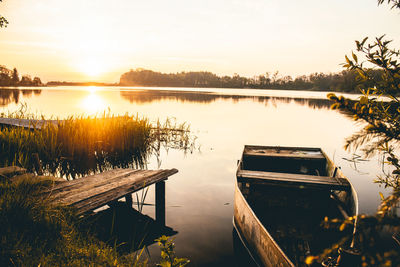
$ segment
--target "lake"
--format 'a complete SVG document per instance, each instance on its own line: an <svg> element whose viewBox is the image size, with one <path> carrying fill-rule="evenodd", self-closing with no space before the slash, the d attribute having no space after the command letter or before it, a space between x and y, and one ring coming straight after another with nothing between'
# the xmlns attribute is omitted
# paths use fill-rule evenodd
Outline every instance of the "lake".
<svg viewBox="0 0 400 267"><path fill-rule="evenodd" d="M353 155L343 150L344 140L363 126L337 111L329 109L330 103L326 98L326 92L314 92L279 90L223 89L169 88L103 87L42 87L44 88L0 89L0 113L17 110L23 102L31 111L50 117L65 118L72 115L92 114L108 112L115 114L136 114L147 117L152 121L170 119L190 124L191 131L196 137L196 148L191 154L172 149L162 150L161 156L151 158L147 168L177 168L179 173L171 177L166 184L166 224L179 233L175 235L176 251L178 256L190 258L192 266L210 266L235 265L232 234L233 200L236 163L240 157L245 144L281 146L298 146L321 147L350 180L357 190L360 204L360 212L370 214L375 212L380 199L379 193L385 190L372 182L381 172L381 167L376 158L356 163L352 162ZM159 252L157 245L151 245L147 252L151 261L157 261ZM154 204L154 188L151 186L145 203ZM143 212L154 217L154 206L144 206ZM357 94L348 96L356 99Z"/></svg>

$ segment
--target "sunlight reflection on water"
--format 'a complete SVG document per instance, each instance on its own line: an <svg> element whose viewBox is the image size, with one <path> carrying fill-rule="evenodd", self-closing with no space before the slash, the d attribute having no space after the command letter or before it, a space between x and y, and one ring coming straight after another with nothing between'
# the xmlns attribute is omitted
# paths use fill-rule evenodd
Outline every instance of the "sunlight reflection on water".
<svg viewBox="0 0 400 267"><path fill-rule="evenodd" d="M94 91L90 91L90 94L85 97L81 102L82 109L86 111L85 113L89 115L93 115L97 113L101 113L105 110L106 106L104 99L96 93L95 89Z"/></svg>

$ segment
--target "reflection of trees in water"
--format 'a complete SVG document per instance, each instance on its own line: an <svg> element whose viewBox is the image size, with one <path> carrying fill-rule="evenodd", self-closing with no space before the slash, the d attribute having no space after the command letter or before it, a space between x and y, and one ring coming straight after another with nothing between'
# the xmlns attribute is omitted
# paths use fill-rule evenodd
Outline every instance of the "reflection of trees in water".
<svg viewBox="0 0 400 267"><path fill-rule="evenodd" d="M244 100L250 100L268 105L269 104L288 103L294 102L301 105L307 106L314 109L330 108L331 103L329 99L318 99L296 98L286 97L264 96L227 95L224 95L207 92L179 91L155 90L136 90L134 91L121 91L120 95L131 103L148 103L166 100L170 100L182 102L190 102L208 104L220 100L230 100L234 102L238 102Z"/></svg>
<svg viewBox="0 0 400 267"><path fill-rule="evenodd" d="M41 94L42 89L0 89L0 106L6 106L12 103L18 104L20 99L21 94L25 97L31 97L34 95L36 96Z"/></svg>

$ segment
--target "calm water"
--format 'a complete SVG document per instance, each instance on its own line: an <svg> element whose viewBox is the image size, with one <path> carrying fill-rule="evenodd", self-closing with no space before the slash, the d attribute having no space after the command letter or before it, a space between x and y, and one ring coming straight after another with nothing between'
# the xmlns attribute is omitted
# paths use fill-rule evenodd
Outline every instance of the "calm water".
<svg viewBox="0 0 400 267"><path fill-rule="evenodd" d="M137 113L147 117L151 120L173 118L178 122L188 122L197 138L198 149L188 154L175 150L163 151L161 158L161 168L177 168L180 172L168 179L166 187L167 214L166 223L178 233L175 237L177 255L190 258L193 266L213 266L234 265L232 228L234 182L236 165L245 144L321 147L335 162L349 178L357 190L360 202L360 210L364 213L374 213L379 202L378 192L384 191L371 181L381 172L381 166L374 160L359 163L355 165L347 160L353 156L343 150L344 139L361 127L343 114L329 109L330 102L326 100L326 93L314 92L270 90L214 89L85 87L84 87L55 87L32 90L26 89L22 90L0 89L0 112L17 110L21 103L26 103L32 112L63 118L72 115L100 113L109 110L114 114ZM153 245L148 249L151 260L158 260L159 248ZM151 186L146 202L154 203L154 188ZM154 158L149 161L148 168L157 168L160 163ZM144 213L154 216L154 207L145 206Z"/></svg>

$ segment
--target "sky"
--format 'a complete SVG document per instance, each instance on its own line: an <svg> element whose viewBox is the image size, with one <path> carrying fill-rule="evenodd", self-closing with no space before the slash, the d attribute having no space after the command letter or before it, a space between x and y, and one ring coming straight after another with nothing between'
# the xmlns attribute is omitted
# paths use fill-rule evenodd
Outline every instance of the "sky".
<svg viewBox="0 0 400 267"><path fill-rule="evenodd" d="M7 28L0 29L0 65L18 69L20 74L38 76L44 81L85 81L118 82L121 74L131 69L142 68L168 73L186 71L208 71L221 75L237 74L248 77L278 70L281 75L295 76L317 72L337 72L343 69L340 64L344 62L344 56L355 49L354 41L368 36L372 38L386 34L388 39L393 39L393 47L400 48L400 9L392 9L387 5L377 6L377 0L285 0L139 0L17 0L4 0L0 5L0 14L6 17L10 23Z"/></svg>

